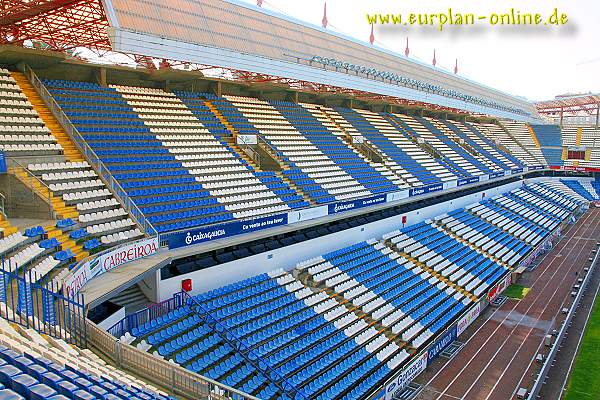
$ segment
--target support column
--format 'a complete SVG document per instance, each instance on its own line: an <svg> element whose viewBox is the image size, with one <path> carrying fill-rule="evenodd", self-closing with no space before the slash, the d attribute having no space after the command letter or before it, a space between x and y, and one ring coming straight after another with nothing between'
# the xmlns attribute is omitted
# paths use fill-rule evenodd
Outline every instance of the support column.
<svg viewBox="0 0 600 400"><path fill-rule="evenodd" d="M598 129L600 120L600 102L597 103L596 112L596 129Z"/></svg>
<svg viewBox="0 0 600 400"><path fill-rule="evenodd" d="M107 81L106 72L107 72L105 67L101 67L96 70L96 79L98 84L103 87L107 87Z"/></svg>
<svg viewBox="0 0 600 400"><path fill-rule="evenodd" d="M213 91L215 95L220 97L222 94L222 84L219 80L212 85L212 91Z"/></svg>
<svg viewBox="0 0 600 400"><path fill-rule="evenodd" d="M560 124L559 124L562 131L563 125L563 113L564 111L562 107L560 110Z"/></svg>

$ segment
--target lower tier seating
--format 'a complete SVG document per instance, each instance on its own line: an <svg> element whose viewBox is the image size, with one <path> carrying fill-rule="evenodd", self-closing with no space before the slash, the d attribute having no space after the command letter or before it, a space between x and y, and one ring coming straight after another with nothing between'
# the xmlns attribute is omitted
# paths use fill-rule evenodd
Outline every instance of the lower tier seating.
<svg viewBox="0 0 600 400"><path fill-rule="evenodd" d="M0 318L0 399L21 400L65 400L69 399L146 400L150 399L167 400L172 398L156 388L108 364L89 350L72 346L61 340L39 335L35 330L9 324L6 320Z"/></svg>
<svg viewBox="0 0 600 400"><path fill-rule="evenodd" d="M526 258L535 247L586 201L559 181L553 182L531 183L507 193L389 233L380 240L371 239L301 262L290 272L279 270L251 277L189 298L185 305L134 329L125 337L139 348L173 361L189 369L260 398L357 399L367 396L432 341Z"/></svg>

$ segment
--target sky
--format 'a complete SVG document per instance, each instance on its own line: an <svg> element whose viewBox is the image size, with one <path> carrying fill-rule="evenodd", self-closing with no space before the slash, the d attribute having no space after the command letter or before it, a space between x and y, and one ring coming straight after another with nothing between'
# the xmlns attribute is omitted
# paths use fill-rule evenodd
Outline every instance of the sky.
<svg viewBox="0 0 600 400"><path fill-rule="evenodd" d="M545 18L557 8L559 14L567 14L568 22L562 26L491 26L485 23L474 26L447 26L440 32L437 27L378 25L374 26L375 45L403 54L408 36L411 57L427 63L432 63L434 48L436 52L437 66L453 72L456 58L460 75L514 95L521 96L533 101L551 99L558 95L568 93L600 93L600 0L392 0L327 0L328 29L365 41L369 40L371 29L366 17L367 13L396 14L446 12L450 6L454 13L470 13L489 16L493 13L506 13L512 8L521 13L541 13ZM263 0L263 8L282 13L313 24L321 25L325 0ZM242 0L255 5L257 0Z"/></svg>

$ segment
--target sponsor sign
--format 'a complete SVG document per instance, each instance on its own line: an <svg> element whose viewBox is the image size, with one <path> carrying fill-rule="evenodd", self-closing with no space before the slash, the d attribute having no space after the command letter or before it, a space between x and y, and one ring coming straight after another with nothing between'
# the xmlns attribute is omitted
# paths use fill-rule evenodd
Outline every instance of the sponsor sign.
<svg viewBox="0 0 600 400"><path fill-rule="evenodd" d="M514 168L516 169L512 169L512 174L516 174L521 173L523 172L523 168Z"/></svg>
<svg viewBox="0 0 600 400"><path fill-rule="evenodd" d="M600 172L600 168L581 167L569 166L551 166L550 169L559 170L573 171L582 172Z"/></svg>
<svg viewBox="0 0 600 400"><path fill-rule="evenodd" d="M437 191L439 191L443 190L443 185L444 184L440 183L438 184L413 188L409 190L409 197L421 195Z"/></svg>
<svg viewBox="0 0 600 400"><path fill-rule="evenodd" d="M402 372L388 384L387 383L385 394L385 399L390 400L399 392L409 385L412 380L422 372L424 371L427 366L428 360L428 353L426 352L402 370Z"/></svg>
<svg viewBox="0 0 600 400"><path fill-rule="evenodd" d="M481 174L478 178L479 182L481 182L486 181L490 179L490 176L486 174L482 175Z"/></svg>
<svg viewBox="0 0 600 400"><path fill-rule="evenodd" d="M409 196L409 190L405 190L403 191L388 193L386 196L386 202L391 202L396 201L410 197Z"/></svg>
<svg viewBox="0 0 600 400"><path fill-rule="evenodd" d="M458 185L456 180L452 180L454 181L448 181L443 183L443 190L447 190L452 188L456 188Z"/></svg>
<svg viewBox="0 0 600 400"><path fill-rule="evenodd" d="M440 338L427 350L428 358L427 365L430 365L443 351L447 347L457 338L457 327L458 326L454 325Z"/></svg>
<svg viewBox="0 0 600 400"><path fill-rule="evenodd" d="M288 224L309 220L329 215L328 214L328 206L325 205L323 206L314 207L295 211L288 212Z"/></svg>
<svg viewBox="0 0 600 400"><path fill-rule="evenodd" d="M504 177L505 175L505 173L503 172L497 172L489 174L489 179L495 179L500 177Z"/></svg>
<svg viewBox="0 0 600 400"><path fill-rule="evenodd" d="M159 248L158 238L152 238L126 244L108 252L99 254L98 256L85 262L70 276L63 282L67 295L71 295L75 294L89 281L95 277L103 274L106 272L133 261L138 260L156 253Z"/></svg>
<svg viewBox="0 0 600 400"><path fill-rule="evenodd" d="M279 214L273 216L258 218L247 221L238 221L230 223L210 226L179 233L169 236L168 240L170 249L178 248L197 244L208 241L250 232L257 231L280 225L284 225L288 223L287 214Z"/></svg>
<svg viewBox="0 0 600 400"><path fill-rule="evenodd" d="M487 298L488 302L491 302L495 300L511 283L511 274L509 273L488 292Z"/></svg>
<svg viewBox="0 0 600 400"><path fill-rule="evenodd" d="M456 335L457 337L461 335L476 319L479 315L481 311L481 306L479 302L475 306L470 309L465 315L458 320L456 330Z"/></svg>
<svg viewBox="0 0 600 400"><path fill-rule="evenodd" d="M236 140L237 144L257 145L257 135L247 134L238 134Z"/></svg>
<svg viewBox="0 0 600 400"><path fill-rule="evenodd" d="M479 177L472 177L468 178L459 179L456 184L459 186L463 186L469 184L471 184L479 182Z"/></svg>
<svg viewBox="0 0 600 400"><path fill-rule="evenodd" d="M384 203L388 200L386 195L377 196L351 201L328 204L328 213L331 214L337 214L337 213L351 210L370 206Z"/></svg>

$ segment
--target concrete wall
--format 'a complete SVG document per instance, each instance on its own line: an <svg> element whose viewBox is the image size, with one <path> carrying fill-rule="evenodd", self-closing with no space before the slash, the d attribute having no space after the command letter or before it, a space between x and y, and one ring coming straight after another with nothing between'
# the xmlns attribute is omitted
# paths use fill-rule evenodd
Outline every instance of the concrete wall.
<svg viewBox="0 0 600 400"><path fill-rule="evenodd" d="M181 291L181 280L186 279L192 279L192 294L197 294L255 275L281 268L289 271L293 269L298 262L371 238L380 238L384 234L402 227L402 217L406 215L408 226L482 200L485 192L485 197L491 197L507 192L520 186L523 182L514 182L502 186L424 208L335 233L289 246L269 252L263 253L198 271L168 279L159 281L158 294L160 301L170 298L175 293ZM549 178L536 178L527 181L532 182L544 180Z"/></svg>
<svg viewBox="0 0 600 400"><path fill-rule="evenodd" d="M18 218L53 219L51 208L47 202L42 199L13 175L9 174L2 174L0 177L0 192L6 197L5 206L5 212L9 218Z"/></svg>

